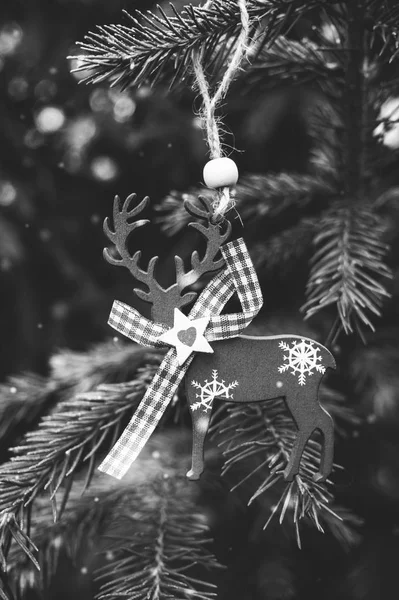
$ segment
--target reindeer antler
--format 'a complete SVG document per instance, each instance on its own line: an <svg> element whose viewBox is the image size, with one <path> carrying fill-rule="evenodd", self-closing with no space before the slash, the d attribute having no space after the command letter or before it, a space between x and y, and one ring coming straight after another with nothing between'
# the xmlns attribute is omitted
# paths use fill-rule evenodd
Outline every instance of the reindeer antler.
<svg viewBox="0 0 399 600"><path fill-rule="evenodd" d="M203 197L199 198L204 210L187 201L184 205L186 210L192 215L208 221L208 226L198 223L190 223L190 226L200 232L207 240L207 248L204 256L201 260L197 251L193 251L191 258L191 268L189 272L185 273L183 260L179 256L175 256L176 275L176 283L165 289L155 280L155 271L158 261L158 256L154 257L149 261L147 271L139 267L141 252L137 250L132 256L128 249L128 239L133 230L148 223L148 219L134 221L130 220L140 214L148 205L149 198L145 197L136 207L130 208L131 202L137 198L136 194L131 194L126 199L122 206L119 197L115 196L113 211L114 230L111 230L108 217L104 222L104 231L109 240L114 244L121 258L118 259L110 255L108 249L104 249L104 257L111 264L117 266L125 266L136 279L146 285L148 292L138 288L134 289L135 294L141 299L152 304L152 318L157 322L162 322L168 325L173 325L174 308L180 308L192 302L198 295L194 292L182 293L184 289L198 280L203 274L217 270L223 266L224 258L214 260L221 246L229 237L231 230L231 224L227 221L223 227L224 231L215 223L211 223L212 209L211 203Z"/></svg>
<svg viewBox="0 0 399 600"><path fill-rule="evenodd" d="M207 240L207 245L204 257L201 260L197 251L193 252L191 258L191 269L188 273L184 273L184 267L183 262L179 257L175 257L177 277L182 289L192 284L200 278L204 273L216 271L223 266L224 260L221 256L217 261L214 260L222 245L230 236L232 227L230 222L226 220L221 227L212 221L212 217L213 213L211 201L204 197L199 196L199 200L204 208L204 210L187 200L184 203L185 210L191 215L207 221L208 227L198 222L190 223L189 226L200 232ZM222 232L222 227L224 228L224 232Z"/></svg>
<svg viewBox="0 0 399 600"><path fill-rule="evenodd" d="M138 195L132 194L126 198L121 209L121 201L118 195L114 197L113 214L114 231L111 230L108 216L104 221L103 228L107 237L116 247L121 258L117 259L110 254L108 248L104 248L103 253L104 258L111 264L115 266L125 266L135 277L137 263L136 254L131 256L128 249L127 244L128 239L133 230L150 222L147 218L129 223L128 221L142 212L148 205L149 201L149 197L145 197L139 204L130 210L129 209L131 202L135 200Z"/></svg>

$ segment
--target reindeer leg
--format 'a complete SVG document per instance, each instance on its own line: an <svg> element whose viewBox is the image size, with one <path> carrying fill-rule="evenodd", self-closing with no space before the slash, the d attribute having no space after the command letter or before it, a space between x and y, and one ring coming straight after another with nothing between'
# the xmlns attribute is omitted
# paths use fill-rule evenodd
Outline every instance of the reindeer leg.
<svg viewBox="0 0 399 600"><path fill-rule="evenodd" d="M213 399L208 401L209 410L205 410L200 408L195 411L190 408L192 420L193 432L192 461L192 467L187 473L187 477L191 480L198 480L204 469L204 442L209 426L212 408Z"/></svg>
<svg viewBox="0 0 399 600"><path fill-rule="evenodd" d="M332 469L333 465L334 443L334 425L331 417L321 406L320 420L317 427L323 434L323 444L319 472L314 475L313 479L317 482L326 480Z"/></svg>
<svg viewBox="0 0 399 600"><path fill-rule="evenodd" d="M284 479L287 481L292 481L294 476L298 474L301 458L305 447L315 427L312 419L309 423L309 415L311 418L311 414L306 408L306 404L301 393L297 391L296 393L285 395L285 401L297 428L297 432L295 442L292 449L288 463L284 471Z"/></svg>
<svg viewBox="0 0 399 600"><path fill-rule="evenodd" d="M284 471L284 479L287 481L293 481L294 476L298 474L299 470L300 461L305 447L311 435L313 428L300 428L298 430L296 439L290 455L289 461Z"/></svg>

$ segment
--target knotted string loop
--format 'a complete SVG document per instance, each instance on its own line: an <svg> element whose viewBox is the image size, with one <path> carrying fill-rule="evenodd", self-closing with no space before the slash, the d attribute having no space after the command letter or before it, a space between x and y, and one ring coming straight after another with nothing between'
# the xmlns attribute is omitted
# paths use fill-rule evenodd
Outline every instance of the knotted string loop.
<svg viewBox="0 0 399 600"><path fill-rule="evenodd" d="M220 132L220 126L221 120L216 118L216 111L225 97L229 88L239 69L243 59L246 55L248 51L248 47L250 24L248 12L246 4L246 0L237 0L240 11L241 23L241 30L237 40L236 46L229 64L213 95L211 93L210 87L206 77L203 65L203 50L193 52L193 68L196 80L196 84L202 97L203 105L201 112L201 116L205 126L206 136L208 146L211 159L221 158L223 155ZM234 201L231 199L229 187L224 187L217 195L214 205L214 213L215 217L223 217L226 212L234 207ZM211 0L204 5L205 10L212 4Z"/></svg>

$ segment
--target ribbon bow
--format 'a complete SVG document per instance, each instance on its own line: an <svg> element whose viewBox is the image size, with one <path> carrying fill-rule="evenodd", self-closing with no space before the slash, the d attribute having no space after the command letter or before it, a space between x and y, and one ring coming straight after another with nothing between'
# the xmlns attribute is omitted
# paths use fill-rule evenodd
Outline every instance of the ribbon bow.
<svg viewBox="0 0 399 600"><path fill-rule="evenodd" d="M213 341L236 337L245 329L259 311L263 302L261 291L256 273L244 241L241 237L220 248L226 263L226 269L215 276L206 286L190 311L189 318L195 319L211 315L204 335L207 341ZM179 366L175 347L169 349L131 420L119 439L99 467L99 470L118 479L123 477L139 454L154 430L177 389L195 355L191 354L183 364ZM166 325L148 320L133 308L119 301L114 301L108 323L121 334L144 346L159 347L165 344L158 338L169 329ZM220 315L222 310L236 290L244 312Z"/></svg>

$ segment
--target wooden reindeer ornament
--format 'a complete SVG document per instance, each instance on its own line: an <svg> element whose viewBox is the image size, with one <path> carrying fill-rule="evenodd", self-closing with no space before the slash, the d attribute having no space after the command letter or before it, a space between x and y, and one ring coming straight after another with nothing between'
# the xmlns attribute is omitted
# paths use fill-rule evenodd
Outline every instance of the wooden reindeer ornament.
<svg viewBox="0 0 399 600"><path fill-rule="evenodd" d="M333 460L333 423L329 414L320 406L318 398L319 386L326 369L335 367L334 359L325 347L313 340L295 335L266 336L246 336L241 333L261 308L262 298L256 274L242 239L226 243L231 231L230 223L223 220L223 226L213 221L210 201L200 197L202 209L187 201L184 209L206 223L192 222L190 226L200 232L206 241L206 249L202 259L196 251L191 255L191 268L186 272L182 258L175 257L176 283L165 289L154 279L158 257L151 258L146 271L139 266L141 255L139 251L132 255L127 247L130 233L149 222L135 219L149 203L147 197L134 207L135 195L130 195L123 204L115 197L113 217L114 230L106 218L104 225L105 234L116 247L121 258L115 258L105 249L104 256L110 264L127 267L135 278L146 286L147 290L135 289L136 296L152 304L152 320L148 320L127 305L115 300L108 323L122 334L141 344L157 347L166 345L170 348L127 428L99 468L114 477L121 478L135 459L153 431L181 381L186 375L186 388L193 426L192 466L187 475L192 480L199 479L204 467L204 441L208 429L214 397L231 402L256 402L280 397L284 398L297 427L297 436L284 476L289 481L298 473L301 457L306 444L313 432L318 429L323 434L323 448L319 472L315 476L315 480L325 480L331 471ZM194 292L186 290L204 274L218 271L199 296ZM243 308L241 313L221 314L225 305L235 291ZM184 315L180 309L196 300L188 316Z"/></svg>

